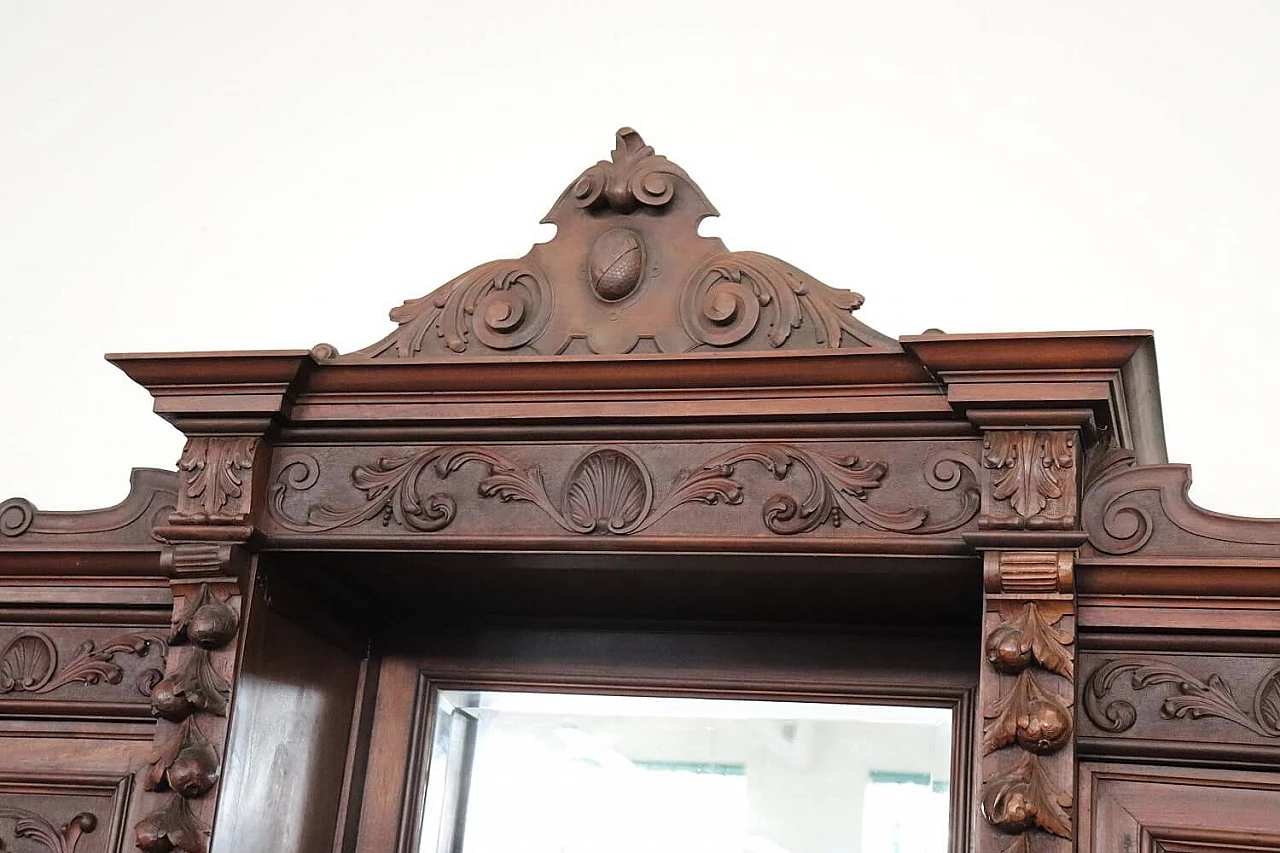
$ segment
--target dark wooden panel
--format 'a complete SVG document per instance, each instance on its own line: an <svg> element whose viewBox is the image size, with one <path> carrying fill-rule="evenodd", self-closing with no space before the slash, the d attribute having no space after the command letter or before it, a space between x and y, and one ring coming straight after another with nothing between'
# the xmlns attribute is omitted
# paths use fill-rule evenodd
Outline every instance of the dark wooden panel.
<svg viewBox="0 0 1280 853"><path fill-rule="evenodd" d="M0 849L14 853L116 853L123 849L124 829L133 781L133 776L96 773L27 772L15 774L0 773Z"/></svg>
<svg viewBox="0 0 1280 853"><path fill-rule="evenodd" d="M362 668L360 658L271 609L262 598L263 585L258 583L248 616L242 661L237 680L228 750L214 833L213 853L239 853L249 850L307 853L331 849L343 820L342 809L351 730L358 699Z"/></svg>
<svg viewBox="0 0 1280 853"><path fill-rule="evenodd" d="M1280 848L1280 774L1253 773L1085 763L1080 766L1081 828L1078 853L1276 853Z"/></svg>

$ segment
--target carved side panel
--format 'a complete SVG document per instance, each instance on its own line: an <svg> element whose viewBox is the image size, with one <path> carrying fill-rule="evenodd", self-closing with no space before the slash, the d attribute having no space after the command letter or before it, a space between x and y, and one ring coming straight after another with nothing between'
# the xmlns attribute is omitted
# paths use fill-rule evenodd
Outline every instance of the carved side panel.
<svg viewBox="0 0 1280 853"><path fill-rule="evenodd" d="M982 819L978 827L978 853L1070 853L1073 839L1075 622L1070 551L990 551L985 556L984 664L981 678L980 699L983 732L979 775Z"/></svg>
<svg viewBox="0 0 1280 853"><path fill-rule="evenodd" d="M1085 763L1080 769L1081 812L1080 853L1269 853L1280 849L1280 816L1275 805L1280 801L1280 774L1209 770L1184 767L1169 768L1130 764L1116 765Z"/></svg>
<svg viewBox="0 0 1280 853"><path fill-rule="evenodd" d="M0 774L0 850L10 853L116 853L119 848L133 777L86 774Z"/></svg>
<svg viewBox="0 0 1280 853"><path fill-rule="evenodd" d="M151 711L160 721L144 775L144 789L154 792L152 811L133 827L137 847L148 853L167 853L176 849L188 853L207 853L217 785L224 756L241 599L237 578L227 575L241 555L238 545L177 544L169 556L175 574L173 619L169 639L172 649L165 674L150 690Z"/></svg>
<svg viewBox="0 0 1280 853"><path fill-rule="evenodd" d="M984 435L982 462L985 476L983 509L979 524L982 529L1070 530L1077 527L1079 434L1073 430L987 430Z"/></svg>
<svg viewBox="0 0 1280 853"><path fill-rule="evenodd" d="M280 449L276 453L262 529L275 535L336 533L356 537L431 535L434 539L530 535L581 537L674 536L692 542L688 531L707 531L706 537L754 537L767 540L804 535L840 540L872 537L953 535L973 522L978 510L977 460L968 452L973 443L917 443L907 448L895 442L832 443L727 442L690 445L639 443L585 447L570 444L343 448L314 453L309 449Z"/></svg>

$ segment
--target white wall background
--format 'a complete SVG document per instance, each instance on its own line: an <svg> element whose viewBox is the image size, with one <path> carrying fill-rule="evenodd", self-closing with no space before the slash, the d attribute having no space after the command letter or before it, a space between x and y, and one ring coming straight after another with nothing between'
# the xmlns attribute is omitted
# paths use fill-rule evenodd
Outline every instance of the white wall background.
<svg viewBox="0 0 1280 853"><path fill-rule="evenodd" d="M868 298L860 318L892 336L936 326L951 331L1155 328L1171 459L1195 463L1197 501L1221 511L1280 516L1280 455L1273 452L1274 370L1280 358L1280 1L822 0L355 2L143 0L0 0L0 497L20 493L47 509L108 505L124 495L131 465L174 466L182 440L150 411L150 397L100 358L107 351L309 347L322 339L350 351L388 331L385 311L488 258L518 256L548 233L536 223L568 181L611 148L614 128L629 123L691 173L724 215L710 227L733 248L766 250Z"/></svg>

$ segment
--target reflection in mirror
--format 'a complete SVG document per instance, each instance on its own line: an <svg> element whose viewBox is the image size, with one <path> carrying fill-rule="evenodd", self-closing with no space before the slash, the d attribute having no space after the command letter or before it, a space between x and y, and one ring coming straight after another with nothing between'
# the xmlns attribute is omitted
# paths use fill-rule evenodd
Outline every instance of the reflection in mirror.
<svg viewBox="0 0 1280 853"><path fill-rule="evenodd" d="M418 853L947 853L952 712L943 708L712 699L447 690L433 695L434 721Z"/></svg>

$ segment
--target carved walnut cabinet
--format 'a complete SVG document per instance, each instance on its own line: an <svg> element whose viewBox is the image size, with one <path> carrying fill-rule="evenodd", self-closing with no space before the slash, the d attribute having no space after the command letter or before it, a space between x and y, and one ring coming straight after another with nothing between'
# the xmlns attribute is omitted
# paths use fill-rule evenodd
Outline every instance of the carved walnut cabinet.
<svg viewBox="0 0 1280 853"><path fill-rule="evenodd" d="M1215 515L1188 501L1189 468L1165 463L1152 337L1143 331L887 337L853 319L863 297L825 285L785 261L697 235L698 221L717 212L688 175L625 128L611 154L576 177L547 214L558 233L520 258L488 262L391 311L397 329L367 349L109 355L155 397L155 411L188 436L177 471L135 470L130 496L116 508L44 513L18 497L0 505L0 850L33 853L308 851L417 851L432 685L471 684L674 695L924 703L954 711L949 849L982 853L1280 850L1280 522Z"/></svg>

